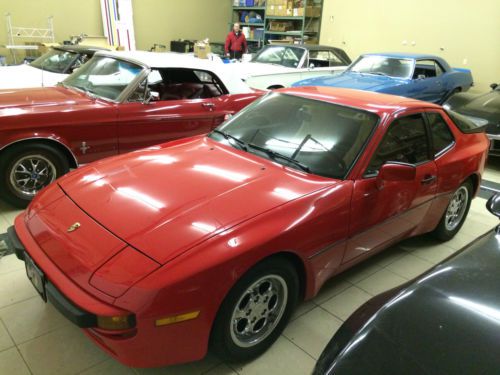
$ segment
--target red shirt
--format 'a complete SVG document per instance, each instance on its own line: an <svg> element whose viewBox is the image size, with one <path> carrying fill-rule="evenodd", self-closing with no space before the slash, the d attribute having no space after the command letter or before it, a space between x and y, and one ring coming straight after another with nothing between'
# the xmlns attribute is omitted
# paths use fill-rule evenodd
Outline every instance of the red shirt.
<svg viewBox="0 0 500 375"><path fill-rule="evenodd" d="M231 51L243 52L243 53L247 51L247 42L245 37L243 33L241 31L237 36L232 30L228 35L226 39L225 46L225 52L228 53Z"/></svg>

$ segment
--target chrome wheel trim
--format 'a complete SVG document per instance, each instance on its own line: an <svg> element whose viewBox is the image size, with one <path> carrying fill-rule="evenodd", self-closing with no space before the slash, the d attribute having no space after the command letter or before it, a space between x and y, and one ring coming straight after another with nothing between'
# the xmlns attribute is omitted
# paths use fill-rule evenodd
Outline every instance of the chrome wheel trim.
<svg viewBox="0 0 500 375"><path fill-rule="evenodd" d="M22 198L31 199L35 196L37 192L55 180L57 176L57 170L54 164L47 158L39 154L34 154L21 157L14 162L10 172L9 180L12 188L15 194Z"/></svg>
<svg viewBox="0 0 500 375"><path fill-rule="evenodd" d="M461 186L454 194L448 206L445 216L445 228L449 231L454 231L461 222L464 216L467 206L469 198L469 194L468 190L465 186Z"/></svg>
<svg viewBox="0 0 500 375"><path fill-rule="evenodd" d="M267 338L274 330L280 321L285 311L288 300L288 287L285 281L281 276L275 275L268 275L261 278L255 282L245 290L234 307L230 322L230 329L231 337L235 345L245 348L255 346Z"/></svg>

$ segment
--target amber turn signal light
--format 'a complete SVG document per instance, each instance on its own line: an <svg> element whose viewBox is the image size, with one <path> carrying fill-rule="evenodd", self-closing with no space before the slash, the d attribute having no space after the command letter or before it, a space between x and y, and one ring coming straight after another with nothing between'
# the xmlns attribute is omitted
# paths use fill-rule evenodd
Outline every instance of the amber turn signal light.
<svg viewBox="0 0 500 375"><path fill-rule="evenodd" d="M194 311L188 313L157 319L155 323L156 326L161 326L173 324L189 320L195 319L199 316L200 312L201 311Z"/></svg>
<svg viewBox="0 0 500 375"><path fill-rule="evenodd" d="M129 329L135 327L135 315L123 315L121 316L97 316L97 327L102 329L111 330L124 330Z"/></svg>

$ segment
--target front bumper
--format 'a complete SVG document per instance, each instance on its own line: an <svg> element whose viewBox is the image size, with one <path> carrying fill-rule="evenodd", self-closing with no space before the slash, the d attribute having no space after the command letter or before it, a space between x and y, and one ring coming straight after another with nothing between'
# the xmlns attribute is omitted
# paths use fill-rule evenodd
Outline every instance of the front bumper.
<svg viewBox="0 0 500 375"><path fill-rule="evenodd" d="M91 328L97 326L97 316L94 314L84 310L76 305L63 294L59 290L54 284L53 285L48 279L45 284L47 298L62 315L80 328ZM14 226L12 226L7 229L6 243L10 251L16 254L17 258L23 261L25 260L25 254L26 250L16 233Z"/></svg>
<svg viewBox="0 0 500 375"><path fill-rule="evenodd" d="M76 284L62 272L37 244L29 231L25 222L25 213L16 218L14 227L9 228L6 243L22 261L26 252L46 277L46 293L49 301L67 318L82 329L87 336L104 351L124 364L133 367L156 367L201 360L206 354L211 322L201 318L164 327L155 327L155 321L158 315L152 315L150 311L134 311L127 311L93 296ZM131 335L131 330L124 332L108 331L96 328L95 320L97 316L113 316L126 314L130 312L136 313L136 326Z"/></svg>

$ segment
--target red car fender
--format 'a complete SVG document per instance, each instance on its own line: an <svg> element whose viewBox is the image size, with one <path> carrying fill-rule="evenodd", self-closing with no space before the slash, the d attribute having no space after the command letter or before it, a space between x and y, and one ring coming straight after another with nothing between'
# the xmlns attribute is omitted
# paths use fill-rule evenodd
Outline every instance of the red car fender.
<svg viewBox="0 0 500 375"><path fill-rule="evenodd" d="M313 228L319 228L323 233L332 223L324 219L332 215L338 217L338 221L346 224L340 231L332 231L335 237L343 237L347 236L348 210L353 182L347 181L302 197L251 219L240 225L220 233L168 263L135 285L121 297L116 300L115 305L135 312L137 316L153 320L168 316L194 311L201 311L197 322L191 323L191 327L196 326L196 337L192 337L193 343L204 355L207 349L212 325L222 302L236 282L250 269L263 260L272 256L284 256L294 260L299 267L299 275L303 280L304 294L305 298L312 298L326 278L316 276L318 271L309 258L336 239L324 237L319 241L312 242L308 235ZM321 266L332 270L337 268L331 262L340 264L344 252L340 251L329 255L330 263ZM326 212L322 210L322 206L326 208L331 202L320 202L333 196L338 203L336 210ZM289 214L290 210L304 212L304 222L297 222L296 217ZM318 208L318 212L307 217L311 204ZM290 236L297 240L295 248L290 248Z"/></svg>
<svg viewBox="0 0 500 375"><path fill-rule="evenodd" d="M70 165L74 166L78 166L78 162L77 158L71 149L68 141L64 138L54 133L49 132L31 131L24 131L22 132L12 131L3 136L0 145L0 152L1 152L10 147L23 142L34 141L39 141L54 145L65 152L67 155L71 156Z"/></svg>

